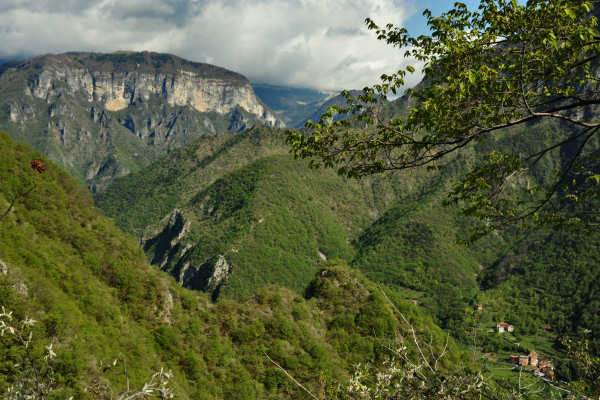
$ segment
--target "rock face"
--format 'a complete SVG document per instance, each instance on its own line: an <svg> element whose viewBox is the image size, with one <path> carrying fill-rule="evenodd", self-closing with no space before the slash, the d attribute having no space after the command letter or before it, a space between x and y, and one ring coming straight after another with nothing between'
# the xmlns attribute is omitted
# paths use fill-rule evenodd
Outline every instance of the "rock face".
<svg viewBox="0 0 600 400"><path fill-rule="evenodd" d="M188 237L190 230L190 221L187 221L181 210L176 209L158 225L158 229L148 234L149 238L142 238L143 249L149 254L153 254L151 262L172 275L180 285L193 289L211 292L214 299L218 296L220 287L228 280L232 267L222 254L209 258L200 265L193 265L190 257L196 249L193 240Z"/></svg>
<svg viewBox="0 0 600 400"><path fill-rule="evenodd" d="M226 260L224 255L219 255L216 261L213 266L212 273L211 273L207 283L207 290L216 290L220 285L226 281L232 269L230 264Z"/></svg>
<svg viewBox="0 0 600 400"><path fill-rule="evenodd" d="M163 99L169 106L190 106L201 113L212 112L227 114L233 112L238 106L268 126L275 126L280 122L257 98L250 83L240 75L225 70L219 71L223 75L211 74L204 70L204 64L186 62L173 56L156 55L164 62L169 63L166 69L160 64L155 64L155 70L140 69L139 63L129 69L114 65L112 70L106 71L104 65L99 63L104 59L115 60L108 55L68 54L70 55L47 56L42 71L29 81L25 89L26 95L45 100L48 104L52 104L61 96L82 96L89 102L99 102L107 111L119 111L140 103L147 102L153 97ZM71 65L72 60L83 61L84 66ZM154 60L155 56L148 53L149 59ZM132 60L137 60L139 55L134 55Z"/></svg>
<svg viewBox="0 0 600 400"><path fill-rule="evenodd" d="M246 78L236 73L211 65L190 62L171 55L144 52L103 54L91 53L71 53L36 57L21 63L9 63L0 67L0 126L16 139L27 142L48 155L95 189L101 188L111 178L140 168L171 150L203 135L240 131L257 124L279 127L284 125L255 95L252 87Z"/></svg>

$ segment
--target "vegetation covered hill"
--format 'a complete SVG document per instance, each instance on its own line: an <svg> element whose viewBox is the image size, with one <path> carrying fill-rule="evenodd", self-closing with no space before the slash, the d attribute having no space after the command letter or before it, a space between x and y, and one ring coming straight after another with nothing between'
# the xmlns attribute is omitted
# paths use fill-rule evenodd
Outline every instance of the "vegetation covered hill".
<svg viewBox="0 0 600 400"><path fill-rule="evenodd" d="M342 259L360 268L375 280L424 291L424 287L411 285L415 281L428 285L426 292L432 295L439 292L433 281L442 280L466 296L476 288L475 274L481 262L475 252L455 244L456 229L451 226L459 219L450 211L439 207L441 184L433 185L428 196L419 182L427 176L426 172L354 181L341 178L331 171L309 169L306 163L295 161L289 156L280 131L264 128L256 128L235 136L203 139L150 166L147 170L121 178L97 197L97 204L125 230L139 237L153 263L169 271L182 285L236 297L244 296L269 283L301 290L324 259ZM403 221L409 224L409 234L421 235L423 252L400 254L397 246L414 247L414 237L408 236L402 245L397 242L404 239L389 224L400 225ZM428 266L439 274L405 269L411 263ZM431 241L441 244L432 251L427 246ZM450 294L437 302L445 303ZM402 281L397 280L400 275L407 277ZM223 273L216 272L218 263ZM416 225L420 232L411 232Z"/></svg>
<svg viewBox="0 0 600 400"><path fill-rule="evenodd" d="M342 180L330 171L312 171L303 163L297 163L288 155L280 131L256 128L235 136L204 139L150 166L147 171L121 178L108 190L97 197L98 204L126 230L141 236L150 258L156 264L169 271L184 285L213 292L218 291L240 298L267 284L278 284L299 290L305 287L324 259L351 259L353 251L349 243L357 233L373 219L373 214L378 212L368 186ZM208 285L214 274L214 264L223 256L228 266L221 283Z"/></svg>
<svg viewBox="0 0 600 400"><path fill-rule="evenodd" d="M30 357L40 362L44 346L51 344L56 356L50 363L54 371L54 398L109 398L126 389L128 378L131 388L140 388L161 365L174 371L172 385L179 399L240 398L300 398L302 392L266 356L270 357L315 393L319 394L350 376L354 363L368 361L377 363L386 357L388 345L399 335L409 337L409 326L397 319L379 290L358 273L345 267L326 266L301 293L270 287L263 288L240 303L224 299L214 305L203 293L182 288L166 275L149 265L134 239L124 235L94 208L90 196L76 181L39 153L12 141L3 132L0 136L0 210L10 210L0 221L0 304L17 319L35 319L32 351L27 353L9 333L0 338L0 393L5 394L8 387L23 378L19 362ZM433 349L439 352L444 347L445 335L421 310L389 293L395 304L412 323L418 332L433 336ZM461 353L451 340L443 363L448 368L460 364ZM46 169L42 174L31 169L30 160L39 160ZM13 204L16 192L21 194Z"/></svg>

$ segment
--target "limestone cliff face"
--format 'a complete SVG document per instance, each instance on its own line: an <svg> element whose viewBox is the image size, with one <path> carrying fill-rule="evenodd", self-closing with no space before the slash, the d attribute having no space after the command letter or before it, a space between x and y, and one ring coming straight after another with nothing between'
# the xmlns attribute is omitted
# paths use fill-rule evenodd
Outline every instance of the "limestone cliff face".
<svg viewBox="0 0 600 400"><path fill-rule="evenodd" d="M0 128L17 140L26 142L47 155L89 186L92 191L102 190L114 177L138 170L160 157L204 135L240 131L256 125L283 127L272 111L259 100L248 80L242 75L213 65L190 62L172 55L143 52L139 53L120 53L109 54L89 53L71 53L41 56L0 66Z"/></svg>
<svg viewBox="0 0 600 400"><path fill-rule="evenodd" d="M222 78L207 77L198 72L182 68L173 72L163 72L159 69L153 72L140 72L135 69L130 71L101 71L90 68L79 68L53 58L38 75L29 81L24 94L45 100L50 104L63 95L83 95L89 102L98 101L107 111L119 111L136 104L150 100L152 96L157 96L171 106L189 106L200 112L215 112L219 114L227 114L232 112L239 106L248 113L255 115L257 119L267 126L282 126L281 122L258 100L249 82L232 81L226 77Z"/></svg>

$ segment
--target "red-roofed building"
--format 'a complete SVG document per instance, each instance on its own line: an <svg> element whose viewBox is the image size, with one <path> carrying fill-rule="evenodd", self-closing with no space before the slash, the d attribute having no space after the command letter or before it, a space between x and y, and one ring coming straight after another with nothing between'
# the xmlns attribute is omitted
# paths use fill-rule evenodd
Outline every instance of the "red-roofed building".
<svg viewBox="0 0 600 400"><path fill-rule="evenodd" d="M529 357L527 356L519 356L519 365L523 367L525 367L529 365Z"/></svg>

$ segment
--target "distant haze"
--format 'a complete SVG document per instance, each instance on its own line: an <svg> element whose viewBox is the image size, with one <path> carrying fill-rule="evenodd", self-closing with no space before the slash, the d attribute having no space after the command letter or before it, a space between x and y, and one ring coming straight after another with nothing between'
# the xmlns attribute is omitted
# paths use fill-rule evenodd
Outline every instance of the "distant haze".
<svg viewBox="0 0 600 400"><path fill-rule="evenodd" d="M382 73L391 73L410 62L402 58L402 51L392 48L377 40L374 33L365 30L364 17L370 17L382 25L389 22L399 25L422 25L416 13L421 11L415 0L126 0L1 0L0 5L0 60L22 56L70 51L88 51L145 50L172 53L191 60L215 64L242 73L255 82L324 89L358 88L374 83ZM427 6L450 8L453 1L430 1ZM413 76L410 83L415 84L421 77Z"/></svg>

